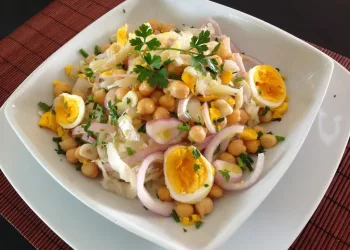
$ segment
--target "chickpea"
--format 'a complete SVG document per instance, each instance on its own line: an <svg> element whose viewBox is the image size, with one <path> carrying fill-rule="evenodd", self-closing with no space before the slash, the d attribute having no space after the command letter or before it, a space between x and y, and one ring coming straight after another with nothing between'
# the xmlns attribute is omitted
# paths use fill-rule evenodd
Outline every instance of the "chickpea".
<svg viewBox="0 0 350 250"><path fill-rule="evenodd" d="M167 69L170 75L174 75L178 77L180 77L182 73L186 67L185 65L178 66L176 62L171 62L171 63L167 65Z"/></svg>
<svg viewBox="0 0 350 250"><path fill-rule="evenodd" d="M74 157L75 156L77 158L80 163L85 163L83 162L87 161L89 160L85 158L80 155L80 147L81 149L80 145L75 151Z"/></svg>
<svg viewBox="0 0 350 250"><path fill-rule="evenodd" d="M137 96L138 98L138 102L140 102L143 98L144 100L144 96L138 91L136 91Z"/></svg>
<svg viewBox="0 0 350 250"><path fill-rule="evenodd" d="M175 107L175 101L174 97L173 97L169 95L164 95L159 98L159 105L165 108L169 111L174 111Z"/></svg>
<svg viewBox="0 0 350 250"><path fill-rule="evenodd" d="M74 138L70 137L60 142L59 144L63 151L64 150L66 152L70 149L75 148L79 145L78 144L75 140Z"/></svg>
<svg viewBox="0 0 350 250"><path fill-rule="evenodd" d="M190 91L189 87L183 82L181 81L173 81L170 85L169 87L170 93L173 97L180 99L185 99L189 95Z"/></svg>
<svg viewBox="0 0 350 250"><path fill-rule="evenodd" d="M246 147L243 142L243 140L239 139L235 139L231 141L228 148L228 152L234 156L237 157L242 153L245 153L246 151Z"/></svg>
<svg viewBox="0 0 350 250"><path fill-rule="evenodd" d="M247 149L247 152L250 153L255 154L257 152L258 148L260 145L260 141L258 140L251 140L247 141L244 141L244 143Z"/></svg>
<svg viewBox="0 0 350 250"><path fill-rule="evenodd" d="M143 81L139 87L139 91L142 95L147 97L151 95L155 90L155 87L151 87L148 83L149 82L144 81L144 83Z"/></svg>
<svg viewBox="0 0 350 250"><path fill-rule="evenodd" d="M163 97L163 92L161 91L156 91L152 93L150 97L152 99L156 105L159 105L159 99L162 95Z"/></svg>
<svg viewBox="0 0 350 250"><path fill-rule="evenodd" d="M263 148L264 147L266 149L274 147L277 144L277 140L275 136L270 134L265 134L260 137L260 141Z"/></svg>
<svg viewBox="0 0 350 250"><path fill-rule="evenodd" d="M157 194L160 200L165 201L173 201L172 196L171 198L170 193L166 186L165 186L158 188L157 193Z"/></svg>
<svg viewBox="0 0 350 250"><path fill-rule="evenodd" d="M204 141L206 137L206 131L203 126L198 125L192 126L189 132L188 139L191 141L195 141L193 142L199 143Z"/></svg>
<svg viewBox="0 0 350 250"><path fill-rule="evenodd" d="M177 203L174 209L175 209L175 210L179 217L188 217L192 215L193 213L194 215L194 209L193 205L189 204L181 203Z"/></svg>
<svg viewBox="0 0 350 250"><path fill-rule="evenodd" d="M260 132L264 133L265 131L263 127L261 126L257 126L259 125L253 127L253 128L256 132Z"/></svg>
<svg viewBox="0 0 350 250"><path fill-rule="evenodd" d="M208 197L207 197L195 204L195 208L197 212L202 216L200 217L204 217L204 215L211 213L213 210L213 201Z"/></svg>
<svg viewBox="0 0 350 250"><path fill-rule="evenodd" d="M63 93L63 92L67 92L71 93L72 89L71 85L68 84L63 82L58 82L60 83L55 84L54 89L54 93L55 97L56 97Z"/></svg>
<svg viewBox="0 0 350 250"><path fill-rule="evenodd" d="M170 31L175 29L176 28L174 24L162 24L162 28L161 31L166 32L170 32Z"/></svg>
<svg viewBox="0 0 350 250"><path fill-rule="evenodd" d="M75 152L77 148L70 148L72 149L67 150L66 155L67 161L74 164L79 162L78 158L76 157L75 156Z"/></svg>
<svg viewBox="0 0 350 250"><path fill-rule="evenodd" d="M162 33L158 30L155 30L152 32L156 35Z"/></svg>
<svg viewBox="0 0 350 250"><path fill-rule="evenodd" d="M101 89L97 90L94 94L93 98L94 102L95 102L102 106L104 105L104 101L106 94L105 90L104 89Z"/></svg>
<svg viewBox="0 0 350 250"><path fill-rule="evenodd" d="M83 164L81 170L82 173L86 176L93 179L94 178L96 178L99 172L98 168L96 164L92 162L88 162L88 163Z"/></svg>
<svg viewBox="0 0 350 250"><path fill-rule="evenodd" d="M162 107L157 107L154 113L153 114L153 118L154 120L168 118L170 117L170 114L168 110Z"/></svg>
<svg viewBox="0 0 350 250"><path fill-rule="evenodd" d="M238 121L239 123L241 118L240 116L240 112L242 112L238 109L235 109L231 114L226 116L227 120L227 124L230 125L234 125L238 123Z"/></svg>
<svg viewBox="0 0 350 250"><path fill-rule="evenodd" d="M215 184L214 183L208 195L208 197L212 198L216 199L214 198L219 198L223 196L223 189L217 185Z"/></svg>
<svg viewBox="0 0 350 250"><path fill-rule="evenodd" d="M272 119L272 113L271 111L267 111L267 112L264 116L260 116L259 119L261 122L266 123L271 121Z"/></svg>
<svg viewBox="0 0 350 250"><path fill-rule="evenodd" d="M103 53L110 47L110 44L104 44L100 45L100 52Z"/></svg>
<svg viewBox="0 0 350 250"><path fill-rule="evenodd" d="M123 97L128 93L130 89L129 88L121 87L122 88L118 88L116 91L116 97L118 100L122 100Z"/></svg>
<svg viewBox="0 0 350 250"><path fill-rule="evenodd" d="M152 99L148 98L145 98L138 102L137 107L137 113L143 115L150 115L154 113L155 109L155 105Z"/></svg>
<svg viewBox="0 0 350 250"><path fill-rule="evenodd" d="M85 59L86 62L89 63L95 59L95 55L93 54L90 55L86 58Z"/></svg>
<svg viewBox="0 0 350 250"><path fill-rule="evenodd" d="M245 111L246 110L240 109L240 121L239 123L243 125L247 123L250 117L249 114Z"/></svg>
<svg viewBox="0 0 350 250"><path fill-rule="evenodd" d="M236 160L234 156L227 152L223 152L225 153L221 153L218 157L219 160L221 160L231 163L236 163Z"/></svg>

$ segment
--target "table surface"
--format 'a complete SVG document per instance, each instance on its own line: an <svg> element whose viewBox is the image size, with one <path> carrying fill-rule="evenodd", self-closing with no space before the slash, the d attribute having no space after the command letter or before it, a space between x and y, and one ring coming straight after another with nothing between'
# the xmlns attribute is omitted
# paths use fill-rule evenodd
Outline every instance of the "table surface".
<svg viewBox="0 0 350 250"><path fill-rule="evenodd" d="M283 1L278 0L260 1L255 0L245 1L216 0L215 2L221 3L252 15L283 29L298 37L326 48L350 58L350 47L348 43L350 37L350 33L344 26L349 20L348 10L350 9L350 1L342 0L333 0L330 4L324 1L314 0L305 0ZM12 0L2 4L0 12L0 21L1 25L0 32L0 38L2 39L47 5L53 0ZM0 225L0 231L2 232L1 249L35 249L32 245L10 224L1 216Z"/></svg>

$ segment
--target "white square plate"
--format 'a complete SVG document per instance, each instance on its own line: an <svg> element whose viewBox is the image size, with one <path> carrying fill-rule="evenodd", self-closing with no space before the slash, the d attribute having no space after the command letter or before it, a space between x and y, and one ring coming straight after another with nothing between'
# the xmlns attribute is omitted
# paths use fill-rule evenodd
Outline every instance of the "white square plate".
<svg viewBox="0 0 350 250"><path fill-rule="evenodd" d="M264 199L284 174L300 148L312 124L326 92L333 69L333 63L331 59L311 46L279 29L253 17L218 4L203 0L180 1L160 0L128 0L108 13L88 27L60 49L42 64L15 92L9 99L5 109L7 119L24 144L42 166L64 187L77 198L107 218L135 234L168 248L179 249L212 249L225 241L250 215ZM268 152L266 158L266 168L260 181L250 189L242 192L229 194L215 203L215 211L206 218L203 228L184 234L181 228L170 219L160 222L158 217L143 209L138 200L126 201L102 189L96 181L89 180L78 173L67 162L61 162L53 149L52 134L38 128L36 110L38 101L52 102L52 80L65 78L63 68L65 64L79 61L78 51L81 47L90 48L104 41L120 26L127 22L132 29L150 18L154 18L179 25L183 23L191 25L208 16L214 17L220 24L224 33L230 36L243 51L260 59L265 63L277 66L288 76L287 89L291 97L290 110L281 123L273 124L270 128L278 134L286 135L288 140Z"/></svg>

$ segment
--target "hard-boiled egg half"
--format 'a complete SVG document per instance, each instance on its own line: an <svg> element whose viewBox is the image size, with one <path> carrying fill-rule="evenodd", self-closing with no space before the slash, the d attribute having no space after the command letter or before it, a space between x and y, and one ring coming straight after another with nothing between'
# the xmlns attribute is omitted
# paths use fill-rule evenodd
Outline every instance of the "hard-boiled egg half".
<svg viewBox="0 0 350 250"><path fill-rule="evenodd" d="M85 109L85 104L83 99L79 96L66 93L64 93L55 98L54 103L54 107L56 114L56 120L59 125L66 129L70 129L75 127L79 125L82 121L84 117Z"/></svg>
<svg viewBox="0 0 350 250"><path fill-rule="evenodd" d="M277 108L282 104L286 97L286 87L284 81L281 76L279 72L273 66L267 65L259 65L254 67L249 71L247 80L250 85L252 92L252 96L259 106L268 106L272 108Z"/></svg>
<svg viewBox="0 0 350 250"><path fill-rule="evenodd" d="M193 146L186 146L176 145L166 150L164 157L164 172L166 185L170 192L171 197L175 200L184 203L193 204L202 200L207 196L212 186L214 181L215 169L203 155Z"/></svg>

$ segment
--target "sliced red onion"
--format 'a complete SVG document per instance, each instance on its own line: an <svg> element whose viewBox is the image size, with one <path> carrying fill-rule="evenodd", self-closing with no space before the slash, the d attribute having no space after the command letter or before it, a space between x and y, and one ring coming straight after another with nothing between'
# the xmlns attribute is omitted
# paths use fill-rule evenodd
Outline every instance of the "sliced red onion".
<svg viewBox="0 0 350 250"><path fill-rule="evenodd" d="M259 153L261 154L258 154L257 162L254 171L244 180L239 181L241 182L235 183L224 182L222 183L216 183L224 189L227 190L240 190L245 189L253 185L259 178L263 170L264 164L264 153Z"/></svg>
<svg viewBox="0 0 350 250"><path fill-rule="evenodd" d="M161 144L168 144L176 138L180 138L179 136L181 131L177 127L183 123L177 119L173 118L166 118L168 119L164 119L152 120L146 123L146 131L148 135L149 136L158 143Z"/></svg>
<svg viewBox="0 0 350 250"><path fill-rule="evenodd" d="M247 68L249 69L254 67L258 65L262 65L263 63L261 61L254 57L244 54L242 58L243 58L243 62L246 67Z"/></svg>
<svg viewBox="0 0 350 250"><path fill-rule="evenodd" d="M95 140L92 136L88 136L86 132L84 132L81 137L82 140L91 144L95 142Z"/></svg>
<svg viewBox="0 0 350 250"><path fill-rule="evenodd" d="M208 104L206 102L203 104L202 115L206 126L210 132L210 133L214 134L217 133L216 128L214 124L211 120L209 110Z"/></svg>
<svg viewBox="0 0 350 250"><path fill-rule="evenodd" d="M220 145L220 149L219 154L220 154L226 151L226 149L227 149L230 142L231 138L230 138L223 140L221 144Z"/></svg>
<svg viewBox="0 0 350 250"><path fill-rule="evenodd" d="M210 18L206 18L201 21L201 23L204 23L199 27L202 28L206 27L209 22L213 27L215 31L215 36L221 36L222 34L222 33L221 29L219 25L213 18L209 17Z"/></svg>
<svg viewBox="0 0 350 250"><path fill-rule="evenodd" d="M126 157L122 159L126 164L131 165L144 160L146 157L154 153L164 151L170 147L172 145L166 144L157 144L150 146L140 151L135 153L134 155Z"/></svg>
<svg viewBox="0 0 350 250"><path fill-rule="evenodd" d="M104 105L107 110L109 110L109 106L108 104L110 100L112 106L113 104L114 106L115 102L116 91L118 88L116 87L111 89L107 92L107 93L104 100Z"/></svg>
<svg viewBox="0 0 350 250"><path fill-rule="evenodd" d="M191 100L192 95L189 95L187 98L183 99L180 100L178 104L177 112L178 118L182 121L186 122L190 120L191 118L188 111L187 112L187 108L190 98Z"/></svg>
<svg viewBox="0 0 350 250"><path fill-rule="evenodd" d="M163 202L151 196L144 186L146 173L149 166L154 162L163 162L164 158L164 157L163 153L155 153L150 155L149 155L143 162L137 174L137 195L140 200L145 207L151 211L161 215L164 216L170 216L172 212L174 205L174 203L170 202Z"/></svg>
<svg viewBox="0 0 350 250"><path fill-rule="evenodd" d="M239 173L235 173L231 171L229 171L229 175L230 179L227 181L224 176L220 173L220 169L221 170L227 169L225 167L225 165L229 165L232 164L225 161L219 160L215 160L213 163L214 168L215 166L216 171L215 178L215 182L220 186L222 185L220 184L231 183L235 183L241 180L242 176L242 171Z"/></svg>
<svg viewBox="0 0 350 250"><path fill-rule="evenodd" d="M213 162L214 153L216 149L222 142L235 136L236 133L240 133L243 132L244 128L244 126L240 125L233 125L228 127L227 127L220 131L210 142L206 148L204 154L205 158L210 162Z"/></svg>
<svg viewBox="0 0 350 250"><path fill-rule="evenodd" d="M72 135L75 137L82 135L84 132L83 125L80 125L76 127L72 130Z"/></svg>
<svg viewBox="0 0 350 250"><path fill-rule="evenodd" d="M216 135L211 135L207 136L205 140L203 142L195 144L194 146L200 151L201 151L207 147L207 146L214 137Z"/></svg>
<svg viewBox="0 0 350 250"><path fill-rule="evenodd" d="M235 61L240 70L238 74L238 76L242 77L246 75L246 71L243 63L243 60L240 54L238 53L234 53Z"/></svg>

